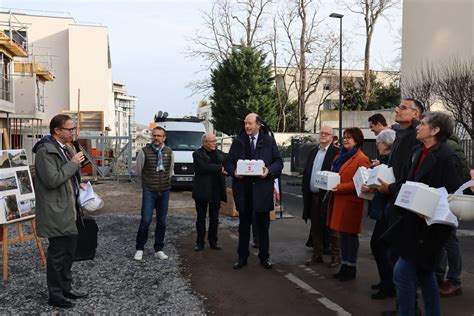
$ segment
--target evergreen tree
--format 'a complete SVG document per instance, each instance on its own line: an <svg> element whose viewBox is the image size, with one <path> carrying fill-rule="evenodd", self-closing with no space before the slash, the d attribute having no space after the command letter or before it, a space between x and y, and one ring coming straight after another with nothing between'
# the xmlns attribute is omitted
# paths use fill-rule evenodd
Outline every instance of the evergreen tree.
<svg viewBox="0 0 474 316"><path fill-rule="evenodd" d="M270 64L265 61L266 55L260 51L250 47L234 48L231 54L211 72L211 82L214 93L211 97L212 121L215 129L229 135L235 134L243 128L243 118L249 113L254 112L260 115L262 119L270 128L275 129L277 120L277 101L272 93L273 83L272 70Z"/></svg>

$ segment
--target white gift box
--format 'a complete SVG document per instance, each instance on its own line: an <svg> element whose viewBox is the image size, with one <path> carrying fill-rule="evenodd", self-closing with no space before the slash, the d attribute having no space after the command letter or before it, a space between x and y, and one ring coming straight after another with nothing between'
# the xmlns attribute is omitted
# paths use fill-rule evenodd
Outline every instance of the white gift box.
<svg viewBox="0 0 474 316"><path fill-rule="evenodd" d="M237 163L237 175L248 176L259 176L263 175L263 169L265 165L263 160L238 160Z"/></svg>
<svg viewBox="0 0 474 316"><path fill-rule="evenodd" d="M441 197L441 194L434 188L432 188L425 184L421 183L407 181L405 184L403 184L397 197L395 204L396 205L409 210L431 218L434 212L437 208Z"/></svg>
<svg viewBox="0 0 474 316"><path fill-rule="evenodd" d="M395 178L394 176L392 167L388 167L388 166L384 164L380 164L382 165L377 166L372 169L370 169L370 172L369 177L367 181L367 185L372 188L380 186L382 184L377 180L380 179L389 184L393 183L395 182Z"/></svg>
<svg viewBox="0 0 474 316"><path fill-rule="evenodd" d="M317 171L314 177L314 186L320 189L327 190L331 190L335 187L340 183L340 176L339 174L335 172L325 171Z"/></svg>
<svg viewBox="0 0 474 316"><path fill-rule="evenodd" d="M362 192L362 185L366 184L367 182L368 177L369 179L370 170L365 167L361 166L363 167L359 167L357 171L353 177L353 180L357 194L358 197L368 200L372 200L375 195L375 193L366 192Z"/></svg>

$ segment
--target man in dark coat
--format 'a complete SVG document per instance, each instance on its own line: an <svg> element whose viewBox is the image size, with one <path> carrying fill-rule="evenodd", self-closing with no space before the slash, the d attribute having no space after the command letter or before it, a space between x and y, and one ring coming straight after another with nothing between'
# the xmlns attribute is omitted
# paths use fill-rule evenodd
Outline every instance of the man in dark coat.
<svg viewBox="0 0 474 316"><path fill-rule="evenodd" d="M209 207L209 220L208 239L211 249L221 250L217 243L218 217L221 201L227 202L224 174L226 174L223 165L225 154L221 151L217 149L216 136L212 133L207 133L202 135L202 147L193 153L193 159L195 170L195 176L192 196L195 201L197 216L196 226L197 234L196 245L194 251L200 251L204 249L205 242L204 242L206 230L206 216L207 210Z"/></svg>
<svg viewBox="0 0 474 316"><path fill-rule="evenodd" d="M303 204L303 218L306 222L309 218L311 222L311 227L308 242L313 248L313 254L311 258L305 262L309 265L323 262L323 246L325 239L328 243L329 231L325 224L326 210L322 209L322 200L327 191L315 188L313 178L317 171L330 170L332 162L338 153L338 149L332 145L333 128L324 125L320 130L319 137L319 145L314 148L309 154L303 174L302 184Z"/></svg>
<svg viewBox="0 0 474 316"><path fill-rule="evenodd" d="M35 155L35 167L36 173L35 184L37 208L36 215L37 230L39 236L48 238L49 244L47 255L47 269L46 273L49 296L48 304L59 308L70 308L74 306L68 299L76 299L85 297L85 294L72 292L72 266L76 247L77 235L76 219L78 212L77 198L80 189L86 189L85 183L80 183L79 166L85 158L82 152L75 153L66 144L71 142L76 131L76 127L71 117L67 115L59 114L52 118L50 122L50 135L44 137L32 148Z"/></svg>
<svg viewBox="0 0 474 316"><path fill-rule="evenodd" d="M245 126L245 130L238 134L231 146L224 165L225 170L233 177L232 188L236 208L239 213L239 231L238 260L232 268L239 269L246 265L249 253L250 228L252 221L254 215L259 239L259 257L261 265L266 269L270 269L272 265L269 260L269 235L270 213L274 208L273 189L274 191L274 179L280 176L283 166L283 162L275 141L271 136L264 132L261 119L256 113L249 113L244 120ZM237 174L237 161L247 159L263 160L264 164L263 172L262 176L242 176Z"/></svg>

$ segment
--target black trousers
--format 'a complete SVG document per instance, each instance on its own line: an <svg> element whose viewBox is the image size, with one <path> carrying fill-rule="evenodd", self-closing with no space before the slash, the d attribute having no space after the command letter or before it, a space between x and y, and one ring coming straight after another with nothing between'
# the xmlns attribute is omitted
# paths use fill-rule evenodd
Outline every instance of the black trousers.
<svg viewBox="0 0 474 316"><path fill-rule="evenodd" d="M196 226L197 235L196 244L204 246L205 242L206 224L206 218L207 210L209 210L209 221L208 236L208 240L211 245L217 243L218 239L217 235L218 229L218 218L220 206L220 201L195 200L195 205L197 213L197 217Z"/></svg>
<svg viewBox="0 0 474 316"><path fill-rule="evenodd" d="M77 235L72 235L70 236L65 236L49 238L49 246L47 252L47 284L50 299L56 299L63 298L63 293L71 292L72 288L72 265L76 248Z"/></svg>
<svg viewBox="0 0 474 316"><path fill-rule="evenodd" d="M239 231L238 254L239 258L247 260L249 253L250 231L253 219L255 219L254 224L258 235L259 251L258 256L261 262L269 259L269 236L270 216L270 212L254 212L251 206L246 205L245 210L239 210Z"/></svg>
<svg viewBox="0 0 474 316"><path fill-rule="evenodd" d="M393 281L393 269L394 265L391 259L391 253L389 249L380 239L383 234L388 228L386 220L382 218L376 221L370 243L371 250L375 260L380 278L381 285L381 289L389 291L395 288Z"/></svg>

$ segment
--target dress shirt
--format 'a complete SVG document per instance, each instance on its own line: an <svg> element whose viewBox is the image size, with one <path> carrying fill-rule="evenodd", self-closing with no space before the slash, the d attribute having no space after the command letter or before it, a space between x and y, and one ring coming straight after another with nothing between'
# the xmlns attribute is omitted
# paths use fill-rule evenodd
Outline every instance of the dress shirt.
<svg viewBox="0 0 474 316"><path fill-rule="evenodd" d="M317 171L321 171L322 166L328 149L330 145L329 143L327 146L323 147L324 148L319 147L318 151L314 159L310 182L310 191L314 193L320 192L318 188L314 186L314 177Z"/></svg>

